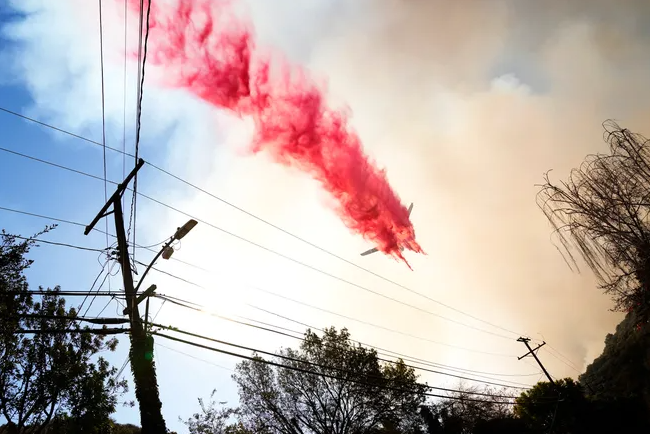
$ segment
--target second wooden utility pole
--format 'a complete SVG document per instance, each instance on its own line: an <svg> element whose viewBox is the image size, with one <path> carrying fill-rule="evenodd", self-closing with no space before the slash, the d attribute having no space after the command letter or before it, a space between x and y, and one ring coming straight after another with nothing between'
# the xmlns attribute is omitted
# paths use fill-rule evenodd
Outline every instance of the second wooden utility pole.
<svg viewBox="0 0 650 434"><path fill-rule="evenodd" d="M113 213L114 217L116 234L118 245L118 260L120 265L130 323L130 340L131 346L129 355L135 386L135 394L139 404L141 419L142 434L165 434L167 430L161 411L162 405L159 396L155 367L153 360L147 357L147 336L140 317L132 273L130 257L128 251L128 243L124 227L124 220L121 202L122 196L128 185L138 171L144 164L144 160L139 159L136 166L122 183L118 185L115 192L83 233L87 236L100 219ZM112 206L112 211L107 210Z"/></svg>
<svg viewBox="0 0 650 434"><path fill-rule="evenodd" d="M549 380L549 382L555 386L555 382L554 381L537 356L535 352L547 343L544 342L532 350L529 344L530 339L521 337L516 341L523 342L530 351L517 359L520 360L529 355L533 356Z"/></svg>

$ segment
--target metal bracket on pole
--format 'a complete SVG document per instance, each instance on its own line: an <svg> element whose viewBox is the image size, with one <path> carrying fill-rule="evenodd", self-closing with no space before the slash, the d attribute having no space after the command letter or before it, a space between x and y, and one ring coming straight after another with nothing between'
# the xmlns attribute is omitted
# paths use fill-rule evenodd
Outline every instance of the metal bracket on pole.
<svg viewBox="0 0 650 434"><path fill-rule="evenodd" d="M151 286L144 291L136 298L135 303L136 307L138 305L146 298L153 295L157 287L154 283ZM128 315L130 311L128 307L122 310L124 315Z"/></svg>

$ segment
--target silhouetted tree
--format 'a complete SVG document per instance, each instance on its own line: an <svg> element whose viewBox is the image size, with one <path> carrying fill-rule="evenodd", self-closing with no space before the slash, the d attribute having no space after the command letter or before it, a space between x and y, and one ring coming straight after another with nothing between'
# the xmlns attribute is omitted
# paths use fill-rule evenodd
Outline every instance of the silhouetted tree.
<svg viewBox="0 0 650 434"><path fill-rule="evenodd" d="M648 413L650 409L650 327L637 332L635 325L639 322L636 312L631 312L617 325L615 333L607 335L603 351L586 369L584 374L579 377L589 395L596 399L607 400L627 398L639 398L645 401Z"/></svg>
<svg viewBox="0 0 650 434"><path fill-rule="evenodd" d="M556 380L554 385L549 382L539 382L532 388L522 393L515 401L514 413L519 418L530 428L548 431L552 429L556 434L579 432L588 412L588 402L581 385L570 378Z"/></svg>
<svg viewBox="0 0 650 434"><path fill-rule="evenodd" d="M75 308L67 309L57 287L35 301L29 292L29 288L24 272L33 263L25 257L35 242L30 240L20 241L17 237L7 234L3 231L0 235L0 354L0 412L7 422L8 433L19 433L26 427L30 427L30 433L39 433L65 422L67 433L83 432L92 433L108 432L110 425L109 415L115 411L118 393L127 386L124 382L117 384L114 379L115 370L101 357L94 358L100 351L114 350L117 340L106 341L104 336L85 333L60 333L53 330L68 330L76 332L83 330L78 322L67 318L76 316ZM32 329L35 333L22 333Z"/></svg>
<svg viewBox="0 0 650 434"><path fill-rule="evenodd" d="M638 310L643 321L647 322L650 309L650 229L648 220L650 209L650 145L645 137L621 128L613 122L606 122L605 127L605 140L610 146L610 154L589 155L580 167L572 171L567 181L556 184L551 183L547 174L537 202L551 223L557 234L571 266L577 266L575 250L595 274L604 290L613 298L616 310Z"/></svg>
<svg viewBox="0 0 650 434"><path fill-rule="evenodd" d="M260 359L239 363L234 377L239 389L241 420L246 429L256 433L311 434L360 434L400 432L415 432L421 423L418 410L424 399L425 386L418 384L414 370L400 361L396 364L380 364L375 350L353 345L345 328L339 332L331 327L320 337L308 329L305 339L298 350L284 349L278 353L291 360L278 358L275 362L296 369L291 370L266 364Z"/></svg>
<svg viewBox="0 0 650 434"><path fill-rule="evenodd" d="M216 403L213 398L217 390L213 390L210 397L210 402L206 405L202 398L198 398L200 408L200 412L196 413L186 420L181 420L187 427L190 434L245 434L246 432L241 424L237 423L229 423L233 417L238 414L238 410L230 408L218 408Z"/></svg>
<svg viewBox="0 0 650 434"><path fill-rule="evenodd" d="M542 433L553 432L557 434L609 434L615 432L624 432L628 434L645 434L650 432L650 424L649 413L642 400L637 398L597 399L585 394L585 390L579 384L568 378L557 381L555 386L547 382L541 382L517 398L514 412L527 426L531 433Z"/></svg>
<svg viewBox="0 0 650 434"><path fill-rule="evenodd" d="M467 387L461 384L458 388L458 392L451 393L449 399L442 399L421 408L420 413L427 427L428 434L473 434L477 430L486 429L484 425L487 421L500 420L507 420L513 418L512 403L516 395L505 389L498 390L487 386L480 389L476 387ZM475 394L482 393L482 395Z"/></svg>

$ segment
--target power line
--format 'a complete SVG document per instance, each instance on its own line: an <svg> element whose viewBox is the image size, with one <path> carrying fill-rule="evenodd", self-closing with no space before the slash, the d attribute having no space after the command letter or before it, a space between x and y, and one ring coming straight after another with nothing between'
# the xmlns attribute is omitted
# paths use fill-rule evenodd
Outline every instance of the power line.
<svg viewBox="0 0 650 434"><path fill-rule="evenodd" d="M336 380L368 385L369 384L349 378L343 378L323 373L286 365L259 358L244 355L216 348L185 340L175 337L163 334L159 332L154 332L153 334L164 338L200 348L224 354L254 362L262 363L280 368L323 377ZM470 398L463 398L434 394L425 392L424 395L434 397L449 399L457 399L467 401L480 402L484 402L485 400ZM371 385L371 386L389 390L405 392L414 392L406 390L387 386ZM499 404L509 404L514 405L514 402L508 401L490 401Z"/></svg>
<svg viewBox="0 0 650 434"><path fill-rule="evenodd" d="M101 290L105 282L109 279L110 273L110 269L105 271L107 272L106 273L102 281L98 287L97 286L97 290ZM96 295L93 295L92 299L83 315L87 315L88 312L96 299ZM104 268L108 265L108 260ZM90 292L92 293L92 286Z"/></svg>
<svg viewBox="0 0 650 434"><path fill-rule="evenodd" d="M245 210L194 184L189 182L170 172L152 163L145 163L153 168L231 207L265 224L323 252L344 262L400 288L475 320L510 333L514 335L522 335L522 333L517 332L482 319L421 293L372 271L323 248L276 225L250 212ZM33 121L45 126L70 135L101 146L102 144L41 122L34 120ZM27 119L32 120L16 113L5 109L0 108L7 112ZM122 153L124 152L114 148L106 148L116 152ZM291 258L280 255L294 262L297 262ZM133 157L130 153L125 155ZM507 339L512 339L508 336ZM228 233L233 236L236 235ZM270 250L263 247L266 250Z"/></svg>
<svg viewBox="0 0 650 434"><path fill-rule="evenodd" d="M105 253L107 249L100 249L92 248L64 243L50 241L32 237L24 237L16 235L12 235L13 237L29 241L35 241L41 243L70 248L81 250L94 252Z"/></svg>
<svg viewBox="0 0 650 434"><path fill-rule="evenodd" d="M337 371L343 374L354 375L357 374L347 369L299 359L282 354L278 354L267 351L209 337L187 331L181 330L175 327L167 326L156 324L152 324L152 326L193 337L236 348L285 360L292 362L300 363L327 370L332 370ZM457 390L434 386L430 386L427 384L416 383L416 385L431 390L437 390L449 392L460 392ZM510 398L510 396L490 394L481 392L466 392L466 393L479 396L486 396L502 398ZM381 380L383 377L368 375L367 377Z"/></svg>
<svg viewBox="0 0 650 434"><path fill-rule="evenodd" d="M106 325L127 324L130 320L123 318L90 318L83 316L65 316L42 314L23 314L15 316L18 318L31 318L35 319L58 320L77 321L88 322L93 324L102 325Z"/></svg>
<svg viewBox="0 0 650 434"><path fill-rule="evenodd" d="M402 305L443 320L484 333L499 337L511 341L511 337L498 333L493 332L455 320L403 301L367 287L356 283L289 256L229 231L214 224L185 212L177 208L145 194L139 192L136 194L164 207L198 221L210 227L261 249L319 273L348 285L376 295ZM41 163L50 165L95 179L102 180L98 176L23 154L15 151L7 150L7 152L33 160ZM109 180L108 182L117 185L118 183ZM5 147L0 150L6 151Z"/></svg>
<svg viewBox="0 0 650 434"><path fill-rule="evenodd" d="M444 364L432 363L426 360L417 358L357 341L354 341L362 345L374 348L381 351L385 351L399 357L405 357L420 363L429 364L435 367L441 367L459 372L511 377L534 376L538 373L530 374L513 374L495 373L450 367ZM307 307L321 310L327 313L356 321L358 320L339 314L335 312L319 308L279 294L267 290L263 290L270 295L278 297ZM201 289L208 289L186 279L180 277L168 272L154 268L154 270L161 273ZM294 330L257 320L243 317L243 319L301 335L303 334ZM320 328L268 311L266 312L273 315L308 328L315 329ZM199 266L172 257L171 259L206 272L210 271ZM191 304L200 308L201 306L192 302L174 297L168 296L164 297L168 299L173 299L185 303ZM252 289L262 290L262 289L246 285ZM248 304L249 307L257 308L258 307Z"/></svg>
<svg viewBox="0 0 650 434"><path fill-rule="evenodd" d="M102 143L68 131L30 117L23 115L11 110L1 107L0 106L0 111L16 116L28 121L39 124L43 126L51 129L87 142L96 145L104 147ZM107 146L106 149L122 153L119 149L112 148Z"/></svg>
<svg viewBox="0 0 650 434"><path fill-rule="evenodd" d="M22 329L14 331L13 333L18 334L65 334L72 333L106 335L110 335L126 333L130 331L128 328L102 328L100 329L81 329L77 330L57 329Z"/></svg>
<svg viewBox="0 0 650 434"><path fill-rule="evenodd" d="M128 13L128 0L124 0L124 49L123 47L124 55L123 80L123 126L122 149L122 168L123 170L122 179L126 178L126 117L127 73L127 53ZM124 196L122 199L122 205L124 208Z"/></svg>
<svg viewBox="0 0 650 434"><path fill-rule="evenodd" d="M31 216L35 217L59 222L73 225L83 227L85 228L86 225L82 223L76 222L71 221L53 217L46 216L41 214L32 213L28 212L0 206L0 210L11 212L19 214Z"/></svg>
<svg viewBox="0 0 650 434"><path fill-rule="evenodd" d="M227 370L231 372L236 372L232 369L213 362L200 358L194 356L184 352L164 345L157 343L155 343L156 346L164 348L170 351L172 351L185 356L204 363L209 364L222 369Z"/></svg>
<svg viewBox="0 0 650 434"><path fill-rule="evenodd" d="M310 308L318 310L353 321L365 324L373 327L407 336L416 339L453 348L489 355L504 357L511 357L510 355L497 353L486 352L453 345L410 334L366 321L358 319L321 308L280 295L267 290L255 287L255 289ZM153 270L202 289L210 290L191 281L162 270L152 267ZM246 304L253 308L282 318L289 321L298 322L292 319L253 305ZM78 248L78 246L61 244L67 247ZM141 265L146 266L143 262L137 261L135 262ZM79 309L81 309L86 300L85 298ZM101 273L93 284L93 288ZM38 217L49 218L48 217L40 215ZM307 324L300 323L301 325L308 326ZM17 212L15 209L11 211Z"/></svg>
<svg viewBox="0 0 650 434"><path fill-rule="evenodd" d="M297 240L350 265L360 270L379 278L384 281L428 300L449 309L480 322L516 335L522 334L484 320L442 302L412 289L353 262L314 243L294 234L289 231L238 206L196 185L179 177L164 169L151 163L146 163L151 167L185 184L190 187L215 199L226 205L251 217Z"/></svg>
<svg viewBox="0 0 650 434"><path fill-rule="evenodd" d="M58 291L54 292L51 290L29 290L27 291L9 291L3 292L3 294L14 295L30 294L33 295L51 295L53 294L63 296L82 296L91 295L112 297L116 297L119 295L108 291L89 292L91 291Z"/></svg>
<svg viewBox="0 0 650 434"><path fill-rule="evenodd" d="M241 236L220 227L214 224L185 212L177 208L142 193L137 193L141 196L164 207L186 216L204 224L237 239L302 266L323 275L351 286L362 290L429 315L478 331L505 339L510 341L512 338L508 336L483 329L467 324L452 319L398 299L351 281L289 256Z"/></svg>
<svg viewBox="0 0 650 434"><path fill-rule="evenodd" d="M157 269L156 267L152 267L153 270L171 277L201 289L208 290L208 289L191 281L162 270ZM22 212L17 210L9 209L11 211L25 214L47 219L60 220L62 219L54 219L50 217L42 215ZM472 352L484 353L477 350L461 347L456 348ZM276 315L293 322L297 322L296 321L278 314L272 313L269 310L269 313ZM511 357L510 355L493 353L492 355L497 355L503 357ZM381 326L382 328L390 331L394 331L400 334L404 333ZM75 222L65 221L69 223L85 227L86 226ZM414 338L424 340L429 340L421 337L413 336ZM249 306L256 309L262 309L253 305L247 304ZM448 344L440 343L439 344L456 347ZM359 321L350 317L343 316L356 321ZM182 262L189 265L194 265L192 264L181 261ZM338 315L337 313L331 312L331 314ZM137 263L144 265L141 261ZM430 341L434 343L439 343L435 341ZM0 209L4 209L1 206ZM201 268L196 266L194 267Z"/></svg>
<svg viewBox="0 0 650 434"><path fill-rule="evenodd" d="M425 364L429 364L435 367L442 367L443 369L454 370L458 372L471 372L480 373L499 376L507 375L509 374L499 374L480 371L465 370L434 363L429 362L423 359L419 359L411 358L411 360L415 360L417 364L418 363L424 362ZM455 377L468 380L477 381L487 384L491 384L506 387L516 388L515 386L498 383L493 383L475 379L465 377L455 376ZM235 320L231 320L241 324L250 326L262 329L276 333L280 333L274 330L266 328L261 328L261 327ZM87 292L81 293L77 291L64 294L66 295L83 295L87 296L92 294L92 292ZM37 214L29 213L24 214L33 215L43 218L48 219L54 219L51 217L45 216ZM163 296L159 298L172 302L173 297ZM389 351L381 348L375 347L359 342L360 344L377 349L384 351ZM318 328L307 324L301 323L300 324L313 329L318 330ZM425 370L436 373L440 372L430 370L425 368L417 367L414 366L414 368ZM409 356L391 351L390 352L399 356L404 356L405 358L409 358ZM286 333L281 333L282 334L286 336L298 339L301 339L297 337L290 335ZM100 294L97 291L96 295L102 295L115 296L111 293ZM184 279L173 276L192 284L194 283ZM185 303L196 304L184 300L178 299ZM280 316L283 318L292 321L296 322L296 321L286 317ZM170 274L157 269L155 270L165 274ZM230 320L227 317L223 317L219 315L214 315L222 318ZM292 331L294 330L287 329L297 334L301 334L300 332ZM191 308L190 306L185 306L179 303L174 303L182 305L180 306ZM9 210L15 212L23 213L22 211ZM526 376L524 375L520 375L510 374L513 376ZM445 373L439 373L445 375L452 375ZM72 224L76 224L76 222L71 222L67 221ZM270 325L273 327L280 327L275 325ZM249 306L256 308L256 306L250 305ZM72 247L76 247L77 246L69 245ZM273 313L274 312L266 311L269 313ZM82 227L84 225L78 224ZM255 320L251 321L260 322ZM516 384L522 384L521 382ZM189 265L193 265L188 263L187 263ZM199 285L193 284L197 286Z"/></svg>
<svg viewBox="0 0 650 434"><path fill-rule="evenodd" d="M0 151L6 152L20 157L25 158L44 164L52 166L57 168L88 177L104 182L104 178L96 175L93 175L89 173L65 166L49 161L45 160L12 150L0 146ZM106 180L106 182L115 185L119 184L110 180Z"/></svg>
<svg viewBox="0 0 650 434"><path fill-rule="evenodd" d="M432 343L462 350L472 352L488 355L511 358L515 356L506 354L485 352L435 341L430 339L407 333L361 320L357 319L330 311L326 312L357 322L360 322L370 326L378 328L416 339ZM203 290L211 290L206 287L184 278L163 270L161 270L155 267L151 267L151 270L158 272ZM296 321L253 305L247 303L248 306L258 310L263 311L290 321L295 322ZM290 299L291 300L309 307L314 307L310 305ZM139 261L137 263L141 265L147 265Z"/></svg>
<svg viewBox="0 0 650 434"><path fill-rule="evenodd" d="M408 362L433 367L439 369L443 369L468 375L474 375L477 377L492 380L499 380L492 377L485 376L477 374L491 375L498 377L525 377L538 375L538 373L528 374L512 374L496 373L472 370L464 368L455 367L430 361L373 345L356 340L350 339L354 343L377 350L378 354L389 357L397 357ZM250 318L239 316L239 318L256 323L293 333L302 336L304 333L284 327ZM289 320L302 325L310 329L324 331L323 329L286 318ZM513 384L518 384L530 389L530 385L509 380L501 380L507 381ZM274 333L286 334L276 330L272 330ZM296 339L303 339L298 337L290 335L289 336ZM186 302L198 306L197 303Z"/></svg>
<svg viewBox="0 0 650 434"><path fill-rule="evenodd" d="M103 32L102 4L102 0L98 0L99 16L99 30L100 52L101 92L102 131L103 159L104 198L105 196L105 203L108 199L107 190L107 173L106 150L106 133L105 110L105 91L104 68ZM108 223L106 220L105 225L105 230L108 235ZM109 239L107 234L106 237L107 250L109 246Z"/></svg>
<svg viewBox="0 0 650 434"><path fill-rule="evenodd" d="M244 325L276 333L279 333L285 336L292 337L292 338L301 339L295 336L290 335L286 333L278 332L279 331L257 326L253 324L247 323L240 321L234 320L217 314L209 313L212 315L220 318L238 323ZM179 299L182 303L174 301L174 297L171 297L158 295L158 298L160 298L164 301L169 301L174 304L180 305L180 306L196 310L201 312L208 313L204 310L188 306L184 303L196 304L185 300ZM441 373L442 375L449 375L454 376L458 378L470 380L484 382L482 383L497 385L507 387L513 387L513 386L500 383L492 383L480 380L473 379L465 377L456 376L451 374ZM287 320L292 321L304 326L315 330L319 330L319 328L304 323L298 322L289 318L284 316L278 315L279 317ZM92 286L90 291L83 294L87 297L92 294ZM434 371L424 368L417 367L417 368L429 371L435 373L439 373L441 372ZM274 312L269 311L265 309L260 309L268 313L276 315ZM157 271L162 273L171 275L171 273L166 273L161 270L155 269ZM66 247L70 247L75 248L79 246L71 245L65 245ZM291 330L290 331L297 334L301 334L302 333ZM487 373L485 374L494 375L500 375L502 374ZM355 320L354 318L348 317L344 317L348 319ZM105 295L114 295L109 292ZM398 353L396 354L402 356L409 357ZM372 346L366 344L360 343L367 346L372 347ZM250 305L250 307L257 308L256 306ZM99 295L99 287L98 292L94 294ZM93 288L96 283L97 279L93 285ZM188 283L193 283L189 281L185 281ZM329 312L336 315L338 314L331 312ZM274 327L278 327L279 326L271 325ZM436 364L431 364L437 367ZM486 372L477 372L480 373L484 373ZM271 293L269 290L269 293L273 294L275 293ZM80 292L78 295L82 295ZM260 321L254 320L252 320L258 322ZM472 350L467 349L471 352ZM294 301L296 300L288 299ZM388 349L384 351L389 351ZM444 366L443 364L439 366ZM512 376L517 376L516 374ZM314 307L309 305L307 306ZM384 350L379 348L377 349ZM425 361L429 363L431 362Z"/></svg>
<svg viewBox="0 0 650 434"><path fill-rule="evenodd" d="M166 296L158 294L156 297L170 302L170 303L206 314L228 321L239 324L274 333L292 338L297 340L304 341L304 338L264 327L262 327L242 321L220 315L198 308L186 305L178 301L173 300ZM464 380L473 381L496 386L526 390L532 386L528 385L526 387L518 387L511 385L486 381L468 377L461 376L431 369L404 363L406 366L412 368L440 375L453 377ZM397 362L379 357L378 360L388 363L394 364ZM352 341L376 350L378 348L356 341ZM316 327L307 326L309 328L315 330L323 331ZM293 331L293 333L302 334L301 332Z"/></svg>
<svg viewBox="0 0 650 434"><path fill-rule="evenodd" d="M271 327L301 336L304 333L284 327L250 318L238 316L244 320L260 324L268 327L261 327L241 321L236 320L211 312L207 311L199 304L178 298L157 293L153 296L167 300L174 304L179 304L184 307L198 310L206 314L230 321L268 331L296 339L301 339L303 338L268 328ZM378 350L378 353L390 357L398 357L404 360L430 366L441 369L445 369L466 374L482 374L500 377L519 377L534 376L538 373L530 374L508 374L471 370L428 361L424 359L418 358L369 344L356 340L350 340L354 343ZM310 329L324 331L320 328L284 317L288 320L294 322ZM530 385L507 380L502 380L517 384L523 385L528 388ZM194 307L187 306L184 304L192 304ZM482 377L493 380L495 378L487 377ZM478 378L482 375L476 375Z"/></svg>

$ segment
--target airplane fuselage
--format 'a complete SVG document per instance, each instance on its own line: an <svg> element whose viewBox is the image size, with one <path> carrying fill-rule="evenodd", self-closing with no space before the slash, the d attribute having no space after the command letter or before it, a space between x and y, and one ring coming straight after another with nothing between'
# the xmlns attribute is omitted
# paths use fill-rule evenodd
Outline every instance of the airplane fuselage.
<svg viewBox="0 0 650 434"><path fill-rule="evenodd" d="M361 252L361 256L365 256L376 252L379 251L377 248L373 248L371 249L366 251L362 253ZM409 218L414 205L414 203L411 203L408 209L408 212ZM399 249L402 253L404 250L404 246L399 246Z"/></svg>

